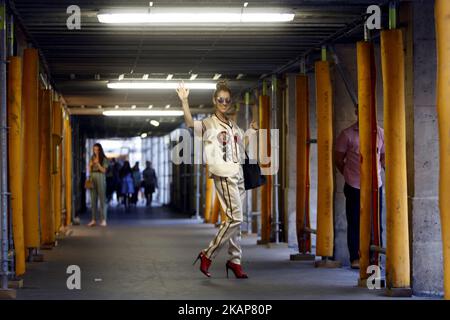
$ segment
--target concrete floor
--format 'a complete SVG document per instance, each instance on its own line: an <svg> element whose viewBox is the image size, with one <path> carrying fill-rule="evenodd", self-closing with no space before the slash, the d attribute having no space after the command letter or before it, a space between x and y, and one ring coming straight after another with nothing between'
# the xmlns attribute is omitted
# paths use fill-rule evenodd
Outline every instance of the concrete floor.
<svg viewBox="0 0 450 320"><path fill-rule="evenodd" d="M387 299L381 291L373 291L356 287L358 272L348 269L318 269L313 267L312 262L290 262L289 257L294 251L286 247L269 248L256 245L256 235L243 236L244 267L250 276L248 280L227 279L225 272L226 250L222 251L211 267L212 278L208 279L198 271L198 265L192 267L192 262L198 253L213 237L217 229L210 225L200 224L179 214L169 213L163 208L153 208L151 213L142 207L126 213L116 208L110 215L109 227L105 228L89 228L84 225L72 227L73 233L58 241L58 246L48 251L43 251L46 261L29 263L27 273L24 279L24 288L17 291L17 299L234 299ZM66 270L69 265L78 265L81 269L81 290L68 290L66 284L67 277Z"/></svg>

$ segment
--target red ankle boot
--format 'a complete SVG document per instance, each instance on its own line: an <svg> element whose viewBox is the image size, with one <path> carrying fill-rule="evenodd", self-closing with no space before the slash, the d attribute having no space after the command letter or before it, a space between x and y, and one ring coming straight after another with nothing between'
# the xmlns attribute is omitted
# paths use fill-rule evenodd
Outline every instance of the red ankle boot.
<svg viewBox="0 0 450 320"><path fill-rule="evenodd" d="M200 271L208 277L210 277L211 276L208 270L211 264L212 260L206 257L206 255L202 252L201 251L197 258L194 262L194 265L200 258Z"/></svg>
<svg viewBox="0 0 450 320"><path fill-rule="evenodd" d="M228 271L230 268L233 272L236 278L240 279L244 279L248 278L248 276L247 274L243 272L242 267L240 264L236 264L231 262L232 261L227 261L226 265L227 279L228 277Z"/></svg>

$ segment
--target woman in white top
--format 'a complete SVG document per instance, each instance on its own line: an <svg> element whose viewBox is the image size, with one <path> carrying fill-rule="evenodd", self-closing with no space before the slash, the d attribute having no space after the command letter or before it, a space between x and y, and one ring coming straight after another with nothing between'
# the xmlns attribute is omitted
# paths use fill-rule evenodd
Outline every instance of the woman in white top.
<svg viewBox="0 0 450 320"><path fill-rule="evenodd" d="M213 115L201 121L193 121L188 103L189 89L185 88L183 82L176 91L182 103L186 125L194 128L195 134L202 134L204 150L210 175L213 179L220 203L226 215L226 219L221 225L216 235L207 248L201 251L194 263L200 259L200 271L210 278L209 268L213 259L224 244L228 243L229 259L226 264L226 273L230 268L238 279L248 278L247 274L243 272L241 265L242 252L240 245L241 232L240 228L243 220L243 203L245 196L244 182L241 163L243 143L243 133L236 123L228 118L226 114L231 105L231 90L224 81L217 83L213 98L213 103L215 107L215 111ZM251 125L252 129L257 130L256 123L252 121Z"/></svg>

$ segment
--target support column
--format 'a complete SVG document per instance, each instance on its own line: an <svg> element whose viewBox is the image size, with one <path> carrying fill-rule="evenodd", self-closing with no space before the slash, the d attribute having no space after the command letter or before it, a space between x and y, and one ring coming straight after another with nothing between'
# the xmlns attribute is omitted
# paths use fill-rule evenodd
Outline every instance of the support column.
<svg viewBox="0 0 450 320"><path fill-rule="evenodd" d="M11 193L11 205L13 233L15 256L15 270L16 276L20 276L24 274L26 269L25 262L24 224L23 217L23 152L22 148L23 144L22 135L22 62L20 57L9 57L8 84L8 116L9 136L9 182Z"/></svg>
<svg viewBox="0 0 450 320"><path fill-rule="evenodd" d="M401 30L393 29L381 32L381 47L383 82L384 106L385 147L386 151L386 213L387 219L386 278L387 294L395 296L411 296L410 280L409 234L408 229L407 186L406 161L406 137L405 114L405 90L403 40Z"/></svg>
<svg viewBox="0 0 450 320"><path fill-rule="evenodd" d="M49 249L54 245L55 239L53 226L54 224L52 207L51 168L51 90L47 90L43 89L41 95L39 115L40 139L41 156L40 159L40 176L39 183L40 205L41 249Z"/></svg>
<svg viewBox="0 0 450 320"><path fill-rule="evenodd" d="M218 223L220 207L220 203L218 197L218 196L215 192L214 198L212 211L211 218L211 223L215 225Z"/></svg>
<svg viewBox="0 0 450 320"><path fill-rule="evenodd" d="M361 156L360 169L360 249L360 273L359 282L360 286L366 287L366 283L368 276L367 269L370 264L371 223L372 209L372 188L373 179L377 180L377 176L373 177L373 170L378 170L374 167L373 158L377 155L372 145L372 135L377 136L376 116L375 83L375 79L374 48L372 42L357 42L358 89L358 93L359 109L358 107L359 120L360 158ZM375 121L375 132L373 132L372 121Z"/></svg>
<svg viewBox="0 0 450 320"><path fill-rule="evenodd" d="M270 145L270 97L266 95L265 82L263 85L263 93L259 98L259 117L260 123L259 127L264 130L259 130L259 157L263 156L269 158L271 146ZM261 239L257 244L267 244L270 242L271 230L271 218L272 198L271 200L272 192L272 175L266 175L267 181L261 188ZM261 167L264 168L270 166L270 164L265 164L264 161L260 161ZM261 133L265 131L265 135Z"/></svg>
<svg viewBox="0 0 450 320"><path fill-rule="evenodd" d="M296 76L296 115L297 143L297 159L296 196L296 226L299 254L297 255L291 255L291 260L313 260L315 255L311 255L311 234L305 230L310 228L310 173L309 169L310 143L309 112L309 88L308 77L304 74Z"/></svg>
<svg viewBox="0 0 450 320"><path fill-rule="evenodd" d="M322 256L323 260L315 266L335 267L341 265L338 263L333 263L327 259L333 256L334 237L333 196L334 189L333 170L333 158L332 154L333 148L333 105L332 98L333 96L331 82L329 61L319 61L315 63L316 81L317 124L318 176L317 215L317 229L316 252L316 256Z"/></svg>
<svg viewBox="0 0 450 320"><path fill-rule="evenodd" d="M24 151L23 155L26 160L24 163L23 205L24 213L24 236L26 248L32 249L36 249L40 246L39 225L39 167L40 163L38 117L38 75L39 61L37 49L31 48L26 48L23 54L23 71L22 94L24 125Z"/></svg>
<svg viewBox="0 0 450 320"><path fill-rule="evenodd" d="M53 166L52 170L53 178L53 195L54 217L54 232L56 235L59 231L61 226L62 210L61 201L62 189L61 178L62 152L61 148L62 136L62 116L61 103L58 101L53 101L52 104L53 114L52 112L53 122L53 129L52 133L53 141L53 156L52 154L53 162Z"/></svg>
<svg viewBox="0 0 450 320"><path fill-rule="evenodd" d="M446 300L450 300L450 195L450 137L449 135L450 129L450 49L448 43L450 32L450 2L443 0L436 0L435 7L436 36L437 54L437 106L439 130L439 155L440 159L439 182L439 205L441 220L441 225L444 268L444 292Z"/></svg>
<svg viewBox="0 0 450 320"><path fill-rule="evenodd" d="M206 163L205 168L206 187L205 198L205 206L204 217L205 223L211 223L211 217L212 207L214 192L214 181L213 179L208 177L209 176L208 171L208 166Z"/></svg>
<svg viewBox="0 0 450 320"><path fill-rule="evenodd" d="M71 225L72 221L72 183L73 179L72 162L72 130L70 122L70 117L71 116L67 115L65 121L65 135L64 139L65 145L65 194L66 202L65 200L66 208L66 218L65 225L67 226Z"/></svg>

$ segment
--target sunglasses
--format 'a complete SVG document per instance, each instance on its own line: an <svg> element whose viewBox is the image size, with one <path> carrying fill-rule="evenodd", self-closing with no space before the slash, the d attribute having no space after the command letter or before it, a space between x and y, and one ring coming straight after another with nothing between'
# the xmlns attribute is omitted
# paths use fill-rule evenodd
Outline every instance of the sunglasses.
<svg viewBox="0 0 450 320"><path fill-rule="evenodd" d="M223 105L227 105L231 103L231 99L229 98L226 99L222 97L218 97L217 100L217 102Z"/></svg>

